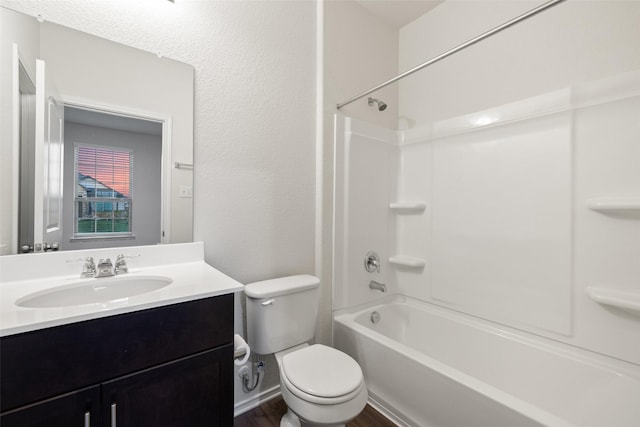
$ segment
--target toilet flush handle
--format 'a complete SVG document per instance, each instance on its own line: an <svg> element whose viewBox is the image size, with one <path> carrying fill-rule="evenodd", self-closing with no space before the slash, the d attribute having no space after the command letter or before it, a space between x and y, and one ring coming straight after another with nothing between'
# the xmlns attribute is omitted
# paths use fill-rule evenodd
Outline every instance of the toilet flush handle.
<svg viewBox="0 0 640 427"><path fill-rule="evenodd" d="M274 299L271 299L261 302L262 307L263 306L272 305L274 303Z"/></svg>

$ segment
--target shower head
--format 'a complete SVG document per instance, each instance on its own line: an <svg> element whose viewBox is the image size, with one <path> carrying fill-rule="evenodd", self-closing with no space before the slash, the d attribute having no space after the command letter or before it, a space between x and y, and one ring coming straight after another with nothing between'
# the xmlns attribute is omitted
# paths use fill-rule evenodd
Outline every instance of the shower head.
<svg viewBox="0 0 640 427"><path fill-rule="evenodd" d="M374 103L377 104L378 109L379 111L383 111L387 108L387 104L380 100L370 97L368 99L368 104L369 106L373 106Z"/></svg>

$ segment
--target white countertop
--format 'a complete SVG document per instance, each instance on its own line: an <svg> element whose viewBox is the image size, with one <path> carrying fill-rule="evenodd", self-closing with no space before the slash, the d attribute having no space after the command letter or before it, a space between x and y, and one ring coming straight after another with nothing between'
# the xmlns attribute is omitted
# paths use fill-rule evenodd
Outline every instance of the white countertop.
<svg viewBox="0 0 640 427"><path fill-rule="evenodd" d="M79 256L76 252L82 252L83 256L103 256L104 250L95 251L74 251L51 254L12 256L17 264L28 262L31 266L23 281L14 265L10 265L11 259L0 259L5 268L0 279L0 337L71 323L104 317L236 292L243 290L243 285L207 264L203 259L203 247L201 243L188 244L153 246L148 251L145 247L113 249L108 252L121 253L141 252L140 260L154 258L163 261L161 265L149 265L149 261L130 262L126 277L147 276L164 276L173 279L172 284L150 292L106 302L63 307L45 308L24 308L14 304L17 300L27 295L60 286L87 281L99 281L104 279L81 279L79 275L82 264L74 264L74 274L58 274L60 269L53 271L51 275L34 273L34 269L48 271L52 261L57 264L63 259L68 259ZM167 264L166 260L173 258L165 252L175 250L182 251L183 257L177 257L179 262ZM185 252L196 256L184 256ZM69 267L63 269L68 272Z"/></svg>

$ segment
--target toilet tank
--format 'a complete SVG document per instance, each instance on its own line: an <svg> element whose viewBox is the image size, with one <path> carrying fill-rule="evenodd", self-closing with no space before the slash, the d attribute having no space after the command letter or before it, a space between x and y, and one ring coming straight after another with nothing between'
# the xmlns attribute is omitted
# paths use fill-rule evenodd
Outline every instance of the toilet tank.
<svg viewBox="0 0 640 427"><path fill-rule="evenodd" d="M271 354L309 341L314 335L318 310L319 294L319 278L309 275L297 275L262 281L245 285L248 343L254 353L261 354Z"/></svg>

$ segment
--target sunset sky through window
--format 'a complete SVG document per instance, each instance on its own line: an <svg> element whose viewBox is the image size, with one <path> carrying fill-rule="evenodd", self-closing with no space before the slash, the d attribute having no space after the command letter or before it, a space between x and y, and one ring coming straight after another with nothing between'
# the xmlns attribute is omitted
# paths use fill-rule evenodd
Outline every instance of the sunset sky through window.
<svg viewBox="0 0 640 427"><path fill-rule="evenodd" d="M119 151L115 149L105 149L97 147L77 146L77 172L90 176L105 185L122 194L126 197L130 197L131 159L131 151Z"/></svg>

